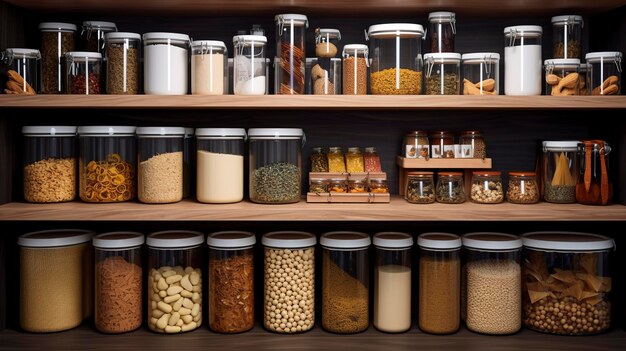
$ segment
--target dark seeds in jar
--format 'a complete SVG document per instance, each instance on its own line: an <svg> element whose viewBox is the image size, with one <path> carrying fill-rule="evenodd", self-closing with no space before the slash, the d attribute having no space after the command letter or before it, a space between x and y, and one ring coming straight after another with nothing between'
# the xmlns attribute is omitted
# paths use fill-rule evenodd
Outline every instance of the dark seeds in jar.
<svg viewBox="0 0 626 351"><path fill-rule="evenodd" d="M458 76L453 73L445 73L444 75L443 88L442 88L440 76L438 75L433 75L426 78L426 86L425 95L459 95L459 83Z"/></svg>
<svg viewBox="0 0 626 351"><path fill-rule="evenodd" d="M42 61L42 94L56 94L64 92L62 84L64 74L58 74L65 71L65 53L74 50L74 33L70 32L42 32L42 48L41 53ZM61 52L59 52L59 46L58 42L59 38Z"/></svg>
<svg viewBox="0 0 626 351"><path fill-rule="evenodd" d="M138 66L138 49L134 48L125 49L121 46L108 45L107 50L107 64L108 68L107 83L107 93L112 94L137 94L139 85L138 78L139 67Z"/></svg>

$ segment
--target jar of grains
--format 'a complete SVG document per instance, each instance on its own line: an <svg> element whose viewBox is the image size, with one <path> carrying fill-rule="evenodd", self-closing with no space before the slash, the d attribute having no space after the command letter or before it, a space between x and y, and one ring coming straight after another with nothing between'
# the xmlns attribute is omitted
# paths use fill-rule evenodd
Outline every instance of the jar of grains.
<svg viewBox="0 0 626 351"><path fill-rule="evenodd" d="M73 201L76 195L76 126L26 126L21 129L25 139L23 175L24 181L24 199L29 202L43 203Z"/></svg>
<svg viewBox="0 0 626 351"><path fill-rule="evenodd" d="M473 171L470 198L473 203L492 204L501 203L504 199L504 192L501 177L501 172L497 171L478 171L474 172Z"/></svg>
<svg viewBox="0 0 626 351"><path fill-rule="evenodd" d="M348 44L344 46L342 54L343 60L343 95L367 95L367 77L369 64L369 50L367 46L362 44Z"/></svg>
<svg viewBox="0 0 626 351"><path fill-rule="evenodd" d="M299 14L280 14L275 16L276 28L276 57L281 61L276 68L277 81L279 85L276 89L278 94L304 94L305 82L305 61L306 55L305 44L306 28L308 28L308 21L307 16Z"/></svg>
<svg viewBox="0 0 626 351"><path fill-rule="evenodd" d="M521 327L521 269L520 265L522 244L522 239L514 235L501 233L478 232L463 235L463 242L465 257L463 270L464 294L462 298L462 306L465 310L465 319L467 328L475 332L492 335L502 335L516 333Z"/></svg>
<svg viewBox="0 0 626 351"><path fill-rule="evenodd" d="M461 135L459 141L461 145L461 152L463 158L473 158L482 159L486 158L486 146L483 134L479 131L464 131Z"/></svg>
<svg viewBox="0 0 626 351"><path fill-rule="evenodd" d="M553 29L553 53L552 58L557 59L582 59L582 29L584 25L583 17L578 15L561 15L552 17L551 21Z"/></svg>
<svg viewBox="0 0 626 351"><path fill-rule="evenodd" d="M106 72L106 84L107 94L135 94L139 93L140 61L140 45L141 37L138 33L118 32L114 32L105 34Z"/></svg>
<svg viewBox="0 0 626 351"><path fill-rule="evenodd" d="M461 251L462 241L460 237L454 234L433 232L421 234L418 238L419 254L419 327L422 331L433 334L448 334L456 332L460 326L461 265Z"/></svg>
<svg viewBox="0 0 626 351"><path fill-rule="evenodd" d="M454 52L455 45L456 25L455 12L439 11L441 12L432 12L428 14L429 30L426 36L430 36L430 53Z"/></svg>
<svg viewBox="0 0 626 351"><path fill-rule="evenodd" d="M434 158L454 158L454 138L452 133L448 131L438 131L430 133L431 157Z"/></svg>
<svg viewBox="0 0 626 351"><path fill-rule="evenodd" d="M104 93L104 89L102 89L102 74L104 71L102 65L102 54L95 52L80 52L75 51L66 53L66 58L67 72L66 77L67 81L66 85L67 89L66 93L71 94L76 94L91 95Z"/></svg>
<svg viewBox="0 0 626 351"><path fill-rule="evenodd" d="M95 249L95 325L98 331L105 333L122 333L132 331L141 326L142 316L143 277L142 272L142 246L144 242L144 235L136 232L110 232L101 234L93 238L93 245Z"/></svg>
<svg viewBox="0 0 626 351"><path fill-rule="evenodd" d="M41 56L40 51L36 49L14 48L10 48L0 52L0 63L6 65L8 79L4 93L34 95L40 92L40 66Z"/></svg>
<svg viewBox="0 0 626 351"><path fill-rule="evenodd" d="M443 203L462 203L466 201L466 197L463 179L463 172L440 172L437 174L436 197L436 201Z"/></svg>
<svg viewBox="0 0 626 351"><path fill-rule="evenodd" d="M311 164L311 172L328 172L329 170L328 160L326 156L323 152L321 147L314 147L311 154L310 158Z"/></svg>
<svg viewBox="0 0 626 351"><path fill-rule="evenodd" d="M228 93L228 52L225 43L221 41L207 40L194 40L191 45L191 93L195 95L223 95Z"/></svg>
<svg viewBox="0 0 626 351"><path fill-rule="evenodd" d="M312 233L283 231L266 233L261 240L265 248L264 267L264 325L266 329L279 333L294 333L307 331L313 328L315 321L315 259L314 252L317 238ZM289 283L285 284L281 280Z"/></svg>
<svg viewBox="0 0 626 351"><path fill-rule="evenodd" d="M542 45L542 35L543 31L541 26L513 26L504 28L505 76L505 95L541 95Z"/></svg>
<svg viewBox="0 0 626 351"><path fill-rule="evenodd" d="M144 90L145 94L163 95L187 95L189 64L189 36L185 34L173 33L152 32L143 34L144 52Z"/></svg>
<svg viewBox="0 0 626 351"><path fill-rule="evenodd" d="M39 24L39 28L41 32L41 50L42 82L41 93L46 94L58 94L65 93L65 86L66 82L65 75L65 54L74 50L74 36L77 29L76 25L67 23L49 22L44 22Z"/></svg>
<svg viewBox="0 0 626 351"><path fill-rule="evenodd" d="M509 172L508 175L507 200L512 203L521 204L530 204L537 203L540 198L540 194L535 172Z"/></svg>
<svg viewBox="0 0 626 351"><path fill-rule="evenodd" d="M214 331L220 333L236 333L248 331L254 326L254 264L253 255L256 239L254 233L235 231L225 231L208 234L207 243L209 247L208 293L209 301L208 309L209 327Z"/></svg>
<svg viewBox="0 0 626 351"><path fill-rule="evenodd" d="M341 147L329 147L329 152L328 150L327 156L329 172L339 173L346 172L346 168L344 155L343 155Z"/></svg>
<svg viewBox="0 0 626 351"><path fill-rule="evenodd" d="M103 53L103 49L105 48L105 38L106 34L113 32L117 32L117 28L115 23L111 22L95 21L84 21L82 25L82 30L80 34L84 36L85 48L86 51L97 52Z"/></svg>
<svg viewBox="0 0 626 351"><path fill-rule="evenodd" d="M374 298L373 323L376 328L384 332L394 333L405 332L411 328L411 271L411 249L413 245L413 239L410 234L397 232L381 232L374 235L373 243L376 248L374 281Z"/></svg>
<svg viewBox="0 0 626 351"><path fill-rule="evenodd" d="M443 53L433 53L424 55L425 85L425 95L460 95L460 70L461 54L457 53L445 52Z"/></svg>
<svg viewBox="0 0 626 351"><path fill-rule="evenodd" d="M591 75L591 95L621 95L621 83L622 65L621 67L622 56L622 52L595 52L586 54L586 62L592 66Z"/></svg>
<svg viewBox="0 0 626 351"><path fill-rule="evenodd" d="M579 141L543 141L542 163L541 167L542 173L542 181L544 185L543 196L545 201L555 203L574 203L576 200L576 181L579 170L577 151Z"/></svg>
<svg viewBox="0 0 626 351"><path fill-rule="evenodd" d="M430 145L428 137L428 133L425 131L411 131L405 135L404 140L404 153L406 158L423 158L428 159L430 154Z"/></svg>
<svg viewBox="0 0 626 351"><path fill-rule="evenodd" d="M349 147L347 152L345 155L346 171L350 173L359 172L364 172L364 162L363 155L359 147Z"/></svg>
<svg viewBox="0 0 626 351"><path fill-rule="evenodd" d="M580 95L580 76L579 71L580 63L580 59L549 59L544 61L545 73L545 94L555 96L565 96Z"/></svg>
<svg viewBox="0 0 626 351"><path fill-rule="evenodd" d="M269 65L266 61L266 54L265 50L267 41L267 37L260 35L238 35L233 37L233 46L234 50L233 57L233 93L236 95L265 95L268 91L268 75Z"/></svg>
<svg viewBox="0 0 626 351"><path fill-rule="evenodd" d="M202 276L202 245L204 241L204 236L201 232L172 230L152 233L148 236L146 241L149 251L148 268L148 297L147 301L148 310L147 317L149 329L159 333L178 333L191 331L200 327L202 322Z"/></svg>
<svg viewBox="0 0 626 351"><path fill-rule="evenodd" d="M368 249L372 241L368 234L357 232L338 231L322 234L320 240L323 250L322 273L322 327L328 331L336 333L354 333L361 332L369 327L369 260Z"/></svg>
<svg viewBox="0 0 626 351"><path fill-rule="evenodd" d="M405 198L409 203L426 204L433 203L436 201L435 196L435 188L433 176L433 172L407 172L407 181L405 193Z"/></svg>
<svg viewBox="0 0 626 351"><path fill-rule="evenodd" d="M463 95L498 95L500 91L499 88L499 79L500 53L484 52L486 53L470 53L462 55L462 64L463 80L462 89Z"/></svg>

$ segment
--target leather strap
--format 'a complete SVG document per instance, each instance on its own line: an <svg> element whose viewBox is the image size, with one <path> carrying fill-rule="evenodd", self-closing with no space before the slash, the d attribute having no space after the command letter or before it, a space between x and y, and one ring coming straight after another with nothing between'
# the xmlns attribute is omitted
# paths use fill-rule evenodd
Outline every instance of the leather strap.
<svg viewBox="0 0 626 351"><path fill-rule="evenodd" d="M592 174L592 157L594 145L597 144L600 161L601 172L600 179L600 183L601 201L602 205L607 205L609 200L609 189L608 172L606 162L605 142L602 140L588 140L584 141L585 149L585 168L584 179L585 189L588 193L590 191Z"/></svg>

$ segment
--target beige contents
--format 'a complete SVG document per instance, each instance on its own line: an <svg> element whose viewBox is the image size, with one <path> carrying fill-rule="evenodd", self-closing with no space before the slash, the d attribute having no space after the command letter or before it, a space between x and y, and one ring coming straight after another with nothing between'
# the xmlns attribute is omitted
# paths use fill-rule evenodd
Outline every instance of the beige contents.
<svg viewBox="0 0 626 351"><path fill-rule="evenodd" d="M376 287L374 299L374 326L381 331L390 332L402 332L409 329L411 325L411 268L399 265L386 265L378 267L375 272L375 287Z"/></svg>
<svg viewBox="0 0 626 351"><path fill-rule="evenodd" d="M244 159L242 155L223 154L210 152L199 150L197 153L197 197L198 201L206 203L228 203L242 201L244 194Z"/></svg>
<svg viewBox="0 0 626 351"><path fill-rule="evenodd" d="M220 53L215 53L213 54L204 54L192 55L192 71L191 84L192 94L207 95L224 95L224 56Z"/></svg>
<svg viewBox="0 0 626 351"><path fill-rule="evenodd" d="M183 153L181 151L156 155L140 163L139 168L138 197L141 202L150 203L166 203L180 201L183 195Z"/></svg>
<svg viewBox="0 0 626 351"><path fill-rule="evenodd" d="M75 198L76 192L76 159L72 158L65 158L61 159L49 158L24 166L24 197L26 201L31 202L43 202L41 203L71 201Z"/></svg>

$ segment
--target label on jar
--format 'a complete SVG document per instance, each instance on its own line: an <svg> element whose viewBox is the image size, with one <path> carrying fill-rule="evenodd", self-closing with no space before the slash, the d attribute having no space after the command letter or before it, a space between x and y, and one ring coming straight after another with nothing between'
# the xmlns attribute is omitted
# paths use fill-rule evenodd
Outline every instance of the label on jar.
<svg viewBox="0 0 626 351"><path fill-rule="evenodd" d="M462 151L461 145L459 144L455 144L454 147L454 157L457 158L462 158L464 157Z"/></svg>
<svg viewBox="0 0 626 351"><path fill-rule="evenodd" d="M441 146L439 145L432 145L431 159L432 158L442 158L442 153Z"/></svg>
<svg viewBox="0 0 626 351"><path fill-rule="evenodd" d="M445 158L455 158L455 156L454 145L445 145L443 146L443 150L442 157Z"/></svg>
<svg viewBox="0 0 626 351"><path fill-rule="evenodd" d="M464 144L459 146L461 146L461 154L462 154L461 158L473 158L474 151L473 149L473 145L469 144Z"/></svg>
<svg viewBox="0 0 626 351"><path fill-rule="evenodd" d="M408 158L426 158L428 157L429 145L405 145L405 157Z"/></svg>

